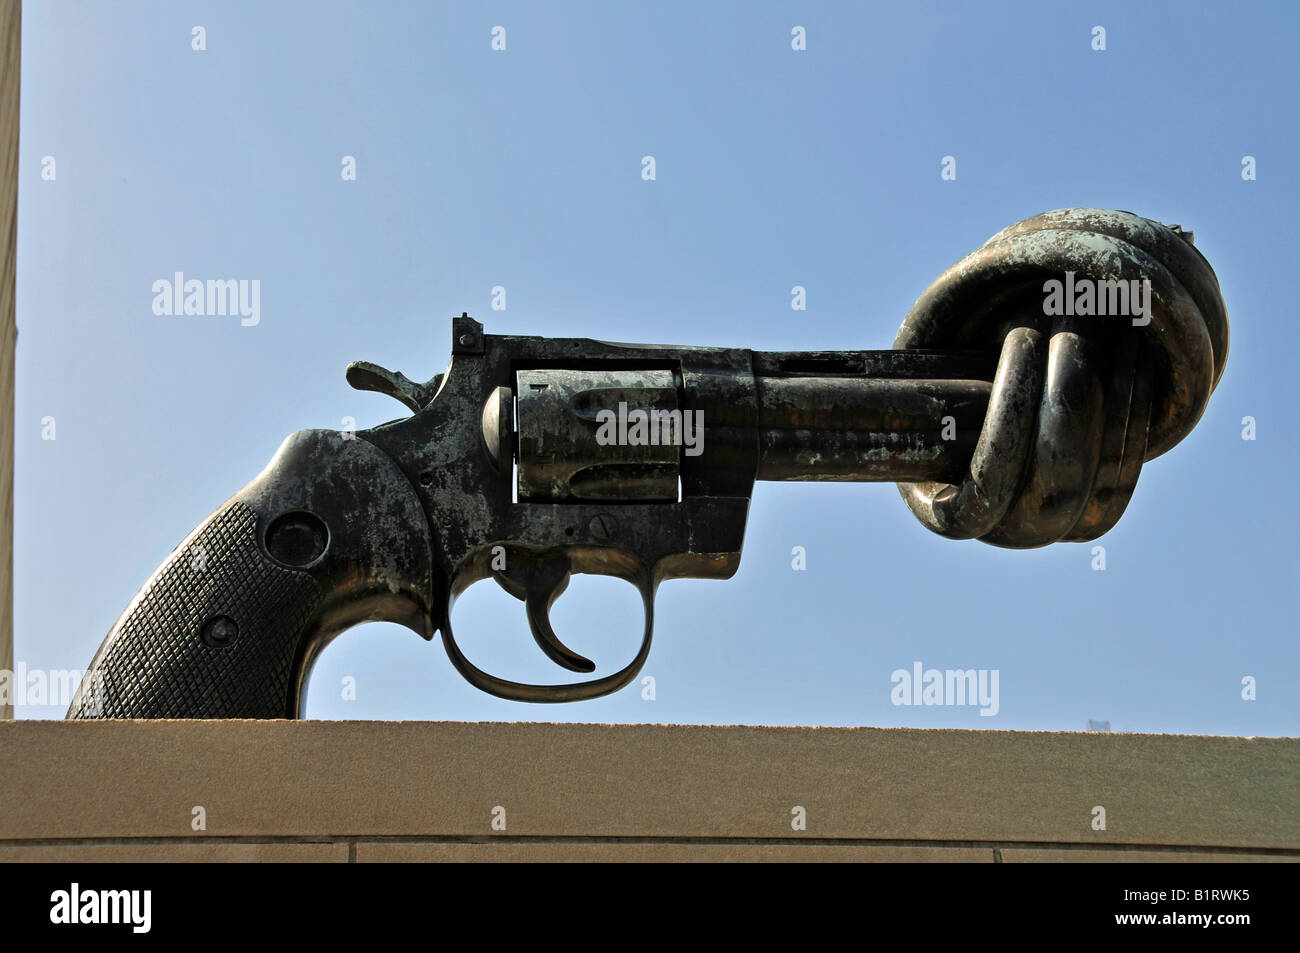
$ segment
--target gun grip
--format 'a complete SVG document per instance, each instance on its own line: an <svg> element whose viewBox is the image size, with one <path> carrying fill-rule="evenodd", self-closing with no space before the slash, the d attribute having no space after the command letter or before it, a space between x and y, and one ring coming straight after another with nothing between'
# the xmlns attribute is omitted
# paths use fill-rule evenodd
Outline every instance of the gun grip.
<svg viewBox="0 0 1300 953"><path fill-rule="evenodd" d="M311 662L330 639L350 626L369 620L396 621L431 638L432 557L427 522L415 491L393 461L366 440L332 431L310 430L291 434L263 473L208 518L159 567L116 622L97 653L68 714L68 718L297 718Z"/></svg>

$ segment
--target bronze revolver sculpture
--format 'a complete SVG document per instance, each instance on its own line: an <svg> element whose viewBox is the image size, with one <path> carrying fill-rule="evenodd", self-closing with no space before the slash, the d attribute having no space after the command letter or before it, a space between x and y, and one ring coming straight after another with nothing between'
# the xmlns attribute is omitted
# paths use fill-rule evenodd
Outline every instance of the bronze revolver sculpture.
<svg viewBox="0 0 1300 953"><path fill-rule="evenodd" d="M1000 232L937 279L910 310L890 351L772 352L490 335L467 314L453 320L452 360L445 372L422 384L364 361L348 366L350 384L398 398L413 414L356 434L308 429L289 436L263 472L218 509L172 552L115 623L92 663L68 717L297 718L312 660L335 634L369 619L400 622L430 640L438 632L454 666L477 688L505 698L539 702L585 700L615 691L632 681L650 652L655 588L668 577L729 578L737 569L755 480L895 481L916 517L937 533L1015 548L1095 539L1115 524L1127 506L1143 463L1176 445L1198 421L1223 371L1228 345L1227 316L1214 272L1186 233L1126 212L1070 209L1036 215ZM569 684L529 685L497 678L472 664L458 646L449 623L452 603L471 583L490 576L523 602L532 636L549 659L576 673L596 668L555 636L547 614L573 573L613 574L637 585L645 607L644 635L636 657L614 674Z"/></svg>

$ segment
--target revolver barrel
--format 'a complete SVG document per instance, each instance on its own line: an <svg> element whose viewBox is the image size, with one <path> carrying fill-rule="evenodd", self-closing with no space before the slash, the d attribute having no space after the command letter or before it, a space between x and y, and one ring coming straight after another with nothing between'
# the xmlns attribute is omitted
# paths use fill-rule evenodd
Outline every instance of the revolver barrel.
<svg viewBox="0 0 1300 953"><path fill-rule="evenodd" d="M991 383L985 381L928 379L908 380L832 377L757 378L759 417L757 479L770 481L905 482L937 481L959 482L971 458L991 394Z"/></svg>
<svg viewBox="0 0 1300 953"><path fill-rule="evenodd" d="M986 412L996 368L996 356L984 352L879 350L869 351L755 353L753 360L758 408L758 479L768 481L902 482L921 481L960 481L970 460Z"/></svg>

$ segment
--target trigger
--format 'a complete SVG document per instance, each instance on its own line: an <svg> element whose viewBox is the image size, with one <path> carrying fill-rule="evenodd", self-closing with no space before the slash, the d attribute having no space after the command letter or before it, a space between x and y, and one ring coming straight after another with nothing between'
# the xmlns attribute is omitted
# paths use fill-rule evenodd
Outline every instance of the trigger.
<svg viewBox="0 0 1300 953"><path fill-rule="evenodd" d="M544 653L556 664L575 672L589 673L595 670L594 662L568 648L556 636L549 621L548 611L551 600L547 601L543 595L534 592L529 594L526 600L526 612L531 632L535 640Z"/></svg>
<svg viewBox="0 0 1300 953"><path fill-rule="evenodd" d="M569 558L563 556L537 560L516 556L511 561L511 568L498 573L494 578L510 594L524 601L530 630L538 646L552 662L570 671L589 673L595 670L595 663L570 649L556 636L549 620L549 608L567 587L570 574Z"/></svg>

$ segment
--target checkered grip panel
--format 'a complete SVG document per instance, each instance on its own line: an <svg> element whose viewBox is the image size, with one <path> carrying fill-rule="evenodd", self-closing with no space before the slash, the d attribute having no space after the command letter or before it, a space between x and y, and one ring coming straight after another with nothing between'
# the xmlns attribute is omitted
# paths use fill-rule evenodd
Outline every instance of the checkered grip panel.
<svg viewBox="0 0 1300 953"><path fill-rule="evenodd" d="M256 513L244 504L235 501L214 515L188 543L174 551L146 584L105 641L67 716L71 718L292 718L290 694L294 689L293 664L302 638L322 593L309 573L284 569L265 556L257 544ZM205 623L222 615L235 623L238 631L220 646L206 644L202 634Z"/></svg>

